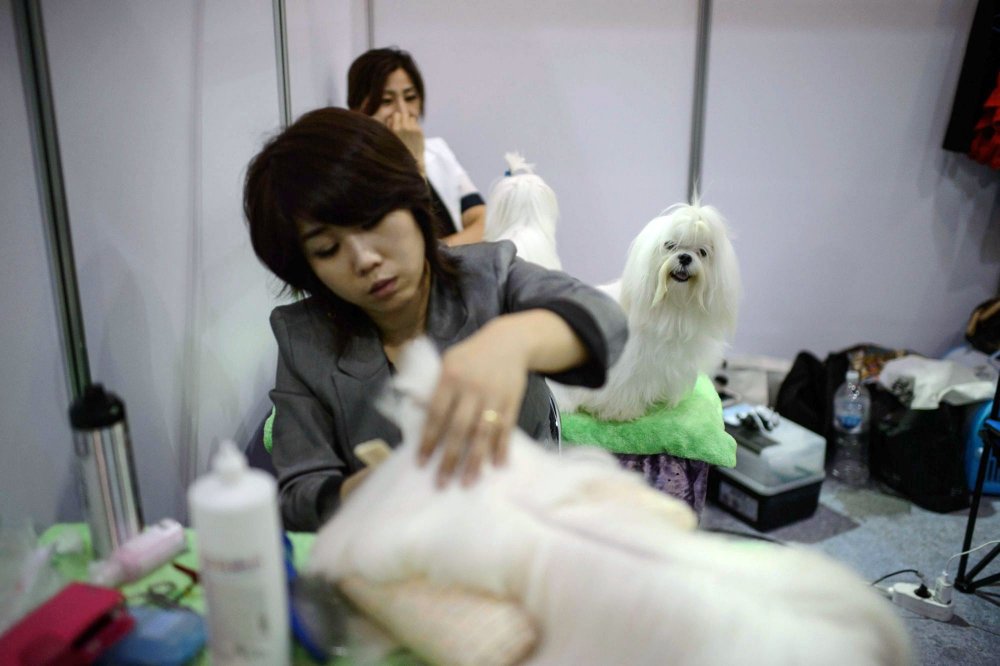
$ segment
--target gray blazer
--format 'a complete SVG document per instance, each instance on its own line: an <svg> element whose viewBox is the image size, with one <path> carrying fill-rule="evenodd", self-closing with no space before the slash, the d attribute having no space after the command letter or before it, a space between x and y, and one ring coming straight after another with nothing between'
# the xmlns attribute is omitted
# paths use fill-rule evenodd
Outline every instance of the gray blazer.
<svg viewBox="0 0 1000 666"><path fill-rule="evenodd" d="M401 431L375 408L375 399L392 372L375 328L351 340L341 354L336 353L332 324L321 300L312 297L273 310L270 321L279 347L275 388L269 393L276 410L272 433L273 459L278 475L282 516L287 529L316 530L338 504L341 480L364 467L353 455L355 445L379 437L394 447L400 443ZM552 377L560 382L593 387L604 384L607 369L619 356L627 337L626 318L614 300L562 272L551 271L516 258L514 244L507 241L445 249L459 259L459 293L434 283L429 301L426 332L441 351L470 336L488 321L501 314L536 308L548 309L563 317L588 348L590 359L585 365ZM538 439L548 432L550 394L542 376L530 375L519 418L519 427Z"/></svg>

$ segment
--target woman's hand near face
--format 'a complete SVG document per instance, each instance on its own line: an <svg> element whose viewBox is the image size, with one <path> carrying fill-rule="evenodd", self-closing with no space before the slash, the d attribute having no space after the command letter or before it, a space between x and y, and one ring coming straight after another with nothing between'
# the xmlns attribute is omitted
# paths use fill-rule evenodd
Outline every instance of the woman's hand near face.
<svg viewBox="0 0 1000 666"><path fill-rule="evenodd" d="M386 118L385 125L399 137L414 156L422 173L424 173L424 134L417 117L401 111L395 111Z"/></svg>
<svg viewBox="0 0 1000 666"><path fill-rule="evenodd" d="M420 459L423 464L439 446L443 449L437 479L442 487L457 473L466 486L476 480L481 466L486 460L501 466L506 459L510 434L516 426L530 371L555 372L579 365L587 358L586 350L570 327L558 316L548 310L532 310L495 318L474 335L447 350L442 357L441 376L430 404L420 449Z"/></svg>

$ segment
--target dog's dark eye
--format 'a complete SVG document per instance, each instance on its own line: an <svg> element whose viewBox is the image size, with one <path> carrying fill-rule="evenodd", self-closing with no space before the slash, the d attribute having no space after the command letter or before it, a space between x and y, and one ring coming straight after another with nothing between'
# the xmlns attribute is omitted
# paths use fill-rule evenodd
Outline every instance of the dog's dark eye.
<svg viewBox="0 0 1000 666"><path fill-rule="evenodd" d="M665 249L669 251L675 249L676 247L676 243L671 241L669 241L664 244Z"/></svg>
<svg viewBox="0 0 1000 666"><path fill-rule="evenodd" d="M708 253L708 251L704 248L700 248L699 251L700 256L703 258L707 257Z"/></svg>

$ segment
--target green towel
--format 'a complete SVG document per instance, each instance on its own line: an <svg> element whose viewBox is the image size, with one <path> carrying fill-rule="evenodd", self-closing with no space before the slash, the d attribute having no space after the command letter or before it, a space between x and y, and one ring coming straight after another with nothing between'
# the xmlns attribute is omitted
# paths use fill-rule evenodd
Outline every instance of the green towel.
<svg viewBox="0 0 1000 666"><path fill-rule="evenodd" d="M702 374L697 380L694 389L672 409L656 404L644 415L631 421L602 421L584 412L562 413L562 438L564 443L571 445L594 445L615 453L651 455L666 453L677 457L700 460L722 467L734 467L736 463L736 442L725 430L720 399L710 379Z"/></svg>
<svg viewBox="0 0 1000 666"><path fill-rule="evenodd" d="M263 431L263 443L266 450L269 454L273 454L273 427L276 414L276 408L272 406L272 409L270 414L265 421Z"/></svg>

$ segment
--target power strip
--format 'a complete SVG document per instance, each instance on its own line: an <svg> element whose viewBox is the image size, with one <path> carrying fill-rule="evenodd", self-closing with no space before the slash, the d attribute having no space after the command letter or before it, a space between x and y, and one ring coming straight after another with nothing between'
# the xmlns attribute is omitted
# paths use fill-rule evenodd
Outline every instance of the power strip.
<svg viewBox="0 0 1000 666"><path fill-rule="evenodd" d="M954 611L953 604L950 600L946 603L938 601L931 597L924 598L916 594L919 585L907 583L896 583L889 590L891 599L895 604L924 616L947 623L952 618Z"/></svg>

